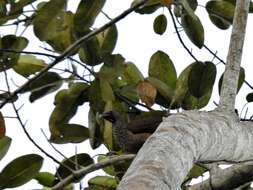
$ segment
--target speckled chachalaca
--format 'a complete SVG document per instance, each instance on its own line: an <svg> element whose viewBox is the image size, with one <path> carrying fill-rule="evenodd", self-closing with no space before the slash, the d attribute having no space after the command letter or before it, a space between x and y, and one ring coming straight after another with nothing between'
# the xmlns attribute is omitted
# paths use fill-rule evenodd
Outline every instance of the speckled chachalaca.
<svg viewBox="0 0 253 190"><path fill-rule="evenodd" d="M156 129L161 122L162 121L162 117L166 114L163 112L153 114L141 115L136 116L136 117L129 122L127 122L123 115L116 111L110 111L102 114L102 117L112 123L112 132L116 142L123 150L123 151L131 153L137 153L138 151L142 146L146 140Z"/></svg>

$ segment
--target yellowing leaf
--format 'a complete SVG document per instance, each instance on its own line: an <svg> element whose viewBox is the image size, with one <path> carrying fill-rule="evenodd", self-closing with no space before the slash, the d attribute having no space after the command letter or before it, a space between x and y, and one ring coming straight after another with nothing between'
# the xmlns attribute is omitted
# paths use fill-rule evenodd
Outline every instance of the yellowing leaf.
<svg viewBox="0 0 253 190"><path fill-rule="evenodd" d="M145 81L144 82L140 82L137 87L137 91L140 97L141 101L145 103L146 105L150 107L154 104L157 92L156 88L150 83Z"/></svg>
<svg viewBox="0 0 253 190"><path fill-rule="evenodd" d="M43 60L37 59L35 56L31 55L20 55L19 59L17 63L13 68L17 73L25 77L27 77L32 74L34 74L42 69L47 66Z"/></svg>

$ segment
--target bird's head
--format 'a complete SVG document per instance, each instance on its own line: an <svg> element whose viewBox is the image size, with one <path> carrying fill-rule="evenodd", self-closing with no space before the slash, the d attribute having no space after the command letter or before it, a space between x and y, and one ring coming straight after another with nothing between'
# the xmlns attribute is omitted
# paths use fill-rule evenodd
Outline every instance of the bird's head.
<svg viewBox="0 0 253 190"><path fill-rule="evenodd" d="M120 114L118 112L114 111L107 111L109 112L105 112L101 114L101 117L108 121L112 123L115 123L118 118L120 118Z"/></svg>

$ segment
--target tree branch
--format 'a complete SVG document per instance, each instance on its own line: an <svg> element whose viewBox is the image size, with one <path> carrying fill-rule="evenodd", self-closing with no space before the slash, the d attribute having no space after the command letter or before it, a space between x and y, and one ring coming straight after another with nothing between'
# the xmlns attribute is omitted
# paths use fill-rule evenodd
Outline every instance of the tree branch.
<svg viewBox="0 0 253 190"><path fill-rule="evenodd" d="M213 186L216 190L229 189L233 189L252 181L253 179L253 164L245 163L241 164L239 164L235 165L223 170L219 170L219 172L213 176L212 175L212 188L211 186L209 180L209 179L204 181L204 182L188 187L187 190L212 190Z"/></svg>
<svg viewBox="0 0 253 190"><path fill-rule="evenodd" d="M229 49L227 57L227 62L224 74L221 91L219 108L230 112L234 112L235 98L236 98L237 90L237 86L239 77L241 60L243 47L246 28L248 12L249 10L249 0L237 0L233 22L233 27L231 36L230 41Z"/></svg>
<svg viewBox="0 0 253 190"><path fill-rule="evenodd" d="M62 54L55 58L55 60L41 71L35 76L29 80L27 82L17 89L7 98L0 104L0 109L14 97L24 90L23 89L30 85L32 82L40 77L57 64L63 60L67 57L70 56L74 49L75 49L81 45L81 44L89 39L94 36L105 30L111 26L124 18L138 8L145 4L147 0L140 0L139 2L132 7L128 9L101 27L93 31L82 37L76 41L65 50Z"/></svg>
<svg viewBox="0 0 253 190"><path fill-rule="evenodd" d="M135 156L135 154L129 154L127 155L113 156L107 160L88 166L76 171L74 171L74 173L65 178L53 187L52 186L51 190L61 190L68 185L77 179L81 179L87 174L92 172L110 165L112 165L119 162L133 159Z"/></svg>

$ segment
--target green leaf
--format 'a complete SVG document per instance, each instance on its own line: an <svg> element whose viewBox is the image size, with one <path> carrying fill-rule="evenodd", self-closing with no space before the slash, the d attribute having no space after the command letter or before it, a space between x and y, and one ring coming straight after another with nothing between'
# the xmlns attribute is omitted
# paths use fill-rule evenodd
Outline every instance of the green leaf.
<svg viewBox="0 0 253 190"><path fill-rule="evenodd" d="M246 99L248 103L253 102L253 93L249 93L248 95L247 93Z"/></svg>
<svg viewBox="0 0 253 190"><path fill-rule="evenodd" d="M102 95L101 91L100 82L98 79L94 79L96 80L92 81L91 85L89 89L88 94L90 106L94 110L95 114L97 112L102 113L104 110L105 103L102 99Z"/></svg>
<svg viewBox="0 0 253 190"><path fill-rule="evenodd" d="M167 102L171 102L172 99L174 95L174 90L167 85L162 81L158 79L152 77L148 77L147 80L148 81L153 85L162 96L162 97L166 99Z"/></svg>
<svg viewBox="0 0 253 190"><path fill-rule="evenodd" d="M110 166L105 167L104 166L103 171L112 176L115 176L116 174L114 167L112 165ZM97 159L98 161L98 163L102 161L105 161L111 159L109 158L105 155L99 155Z"/></svg>
<svg viewBox="0 0 253 190"><path fill-rule="evenodd" d="M245 72L244 68L241 67L240 69L239 80L238 79L237 93L238 93L241 87L242 86L245 79ZM223 73L220 78L218 85L219 95L221 90L223 78L224 73Z"/></svg>
<svg viewBox="0 0 253 190"><path fill-rule="evenodd" d="M24 49L25 49L28 44L28 40L27 39L23 37L19 37L12 35L7 35L1 38L0 39L0 49L6 49L16 51L18 52L23 50ZM17 62L19 58L20 54L19 53L11 52L0 52L0 72L4 70L6 70L13 67Z"/></svg>
<svg viewBox="0 0 253 190"><path fill-rule="evenodd" d="M140 14L150 14L154 12L161 7L162 7L162 4L160 2L162 1L158 0L148 0L146 4L145 2L145 5L135 10L135 12L136 12ZM132 7L138 3L140 1L138 0L134 0L131 5L131 7Z"/></svg>
<svg viewBox="0 0 253 190"><path fill-rule="evenodd" d="M210 19L217 27L221 29L225 29L229 28L229 27L231 24L232 26L235 7L235 5L234 4L228 1L222 0L211 0L206 3L206 9L209 15Z"/></svg>
<svg viewBox="0 0 253 190"><path fill-rule="evenodd" d="M124 72L122 76L123 80L127 82L129 84L135 84L139 83L139 82L144 80L144 78L142 74L135 64L130 62L128 62L123 66L125 67Z"/></svg>
<svg viewBox="0 0 253 190"><path fill-rule="evenodd" d="M60 76L60 75L54 72L47 72L35 80L30 83L30 85L25 87L20 93L31 92L30 99L29 97L30 102L33 102L38 99L44 96L57 90L61 87L63 80Z"/></svg>
<svg viewBox="0 0 253 190"><path fill-rule="evenodd" d="M0 10L0 24L2 24L8 21L16 18L20 16L23 12L23 8L28 5L32 3L37 0L20 0L17 2L15 4L13 0L13 2L7 1L1 1L0 4ZM6 5L10 7L7 9Z"/></svg>
<svg viewBox="0 0 253 190"><path fill-rule="evenodd" d="M153 23L153 28L154 32L160 35L161 35L166 31L167 25L167 19L165 15L163 14L159 15L155 18L155 19Z"/></svg>
<svg viewBox="0 0 253 190"><path fill-rule="evenodd" d="M194 97L199 98L210 91L211 89L211 92L215 81L216 75L216 66L211 62L207 62L203 63L201 62L197 62L197 63L192 66L194 67L192 67L188 77L188 85L189 91Z"/></svg>
<svg viewBox="0 0 253 190"><path fill-rule="evenodd" d="M114 81L117 81L122 74L124 70L124 66L125 60L120 54L117 54L113 55L109 55L105 57L103 66L100 69L99 74L98 72L98 76L101 80L102 79L106 80L111 84L117 83Z"/></svg>
<svg viewBox="0 0 253 190"><path fill-rule="evenodd" d="M103 57L108 54L111 54L115 47L117 40L118 36L118 32L116 26L117 25L113 25L104 31L100 33L96 36L98 40L100 49L100 53L102 57Z"/></svg>
<svg viewBox="0 0 253 190"><path fill-rule="evenodd" d="M175 88L177 77L176 71L174 65L169 56L165 53L161 51L158 51L152 55L149 64L149 76L154 78L158 79L163 82L169 87L173 89Z"/></svg>
<svg viewBox="0 0 253 190"><path fill-rule="evenodd" d="M102 78L99 80L100 82L101 93L102 99L104 102L111 101L115 100L115 98L113 90L110 84L107 80L105 80Z"/></svg>
<svg viewBox="0 0 253 190"><path fill-rule="evenodd" d="M60 165L55 174L55 176L59 177L59 179L63 179L72 174L71 170L70 172L66 167L63 166L68 166L70 168L74 171L81 169L82 167L89 166L89 165L94 163L93 159L87 154L85 153L80 153L82 154L77 154L69 158L62 161L62 165Z"/></svg>
<svg viewBox="0 0 253 190"><path fill-rule="evenodd" d="M105 0L81 0L78 7L74 17L74 28L77 36L79 37L85 33L82 32L86 32L94 23L97 16L101 11L105 3Z"/></svg>
<svg viewBox="0 0 253 190"><path fill-rule="evenodd" d="M211 90L207 92L202 96L198 98L195 97L191 95L189 91L187 91L187 92L182 103L182 108L186 110L199 109L203 108L204 107L208 104L211 97L212 92L212 88Z"/></svg>
<svg viewBox="0 0 253 190"><path fill-rule="evenodd" d="M201 49L204 44L204 29L200 20L197 15L194 14L194 12L191 14L186 13L182 15L181 20L182 28L183 26L184 30L188 37L194 45L196 45L199 49L200 47Z"/></svg>
<svg viewBox="0 0 253 190"><path fill-rule="evenodd" d="M92 148L95 149L101 145L102 139L102 132L96 118L96 114L92 108L91 106L88 114L88 124L89 132L90 136L89 141Z"/></svg>
<svg viewBox="0 0 253 190"><path fill-rule="evenodd" d="M97 65L102 63L102 58L103 58L100 51L100 45L98 40L97 37L94 37L84 42L81 47L79 51L79 57L81 61L88 65L93 66Z"/></svg>
<svg viewBox="0 0 253 190"><path fill-rule="evenodd" d="M15 72L25 77L27 77L31 75L31 74L35 74L37 72L41 70L48 65L43 61L44 60L38 59L32 55L20 55L19 59L16 65L14 65L13 70L14 68Z"/></svg>
<svg viewBox="0 0 253 190"><path fill-rule="evenodd" d="M188 91L189 91L188 86L188 81L189 75L192 69L196 63L197 62L195 62L191 64L184 69L179 76L177 81L176 83L176 87L172 103L173 103L173 105L177 107L177 106L181 106L184 99Z"/></svg>
<svg viewBox="0 0 253 190"><path fill-rule="evenodd" d="M5 156L8 151L11 144L12 139L6 136L2 137L0 139L0 160Z"/></svg>
<svg viewBox="0 0 253 190"><path fill-rule="evenodd" d="M40 172L33 178L35 179L39 182L38 183L44 186L51 187L54 185L55 177L54 175L48 172Z"/></svg>
<svg viewBox="0 0 253 190"><path fill-rule="evenodd" d="M78 83L74 83L68 88L70 89L65 89L60 91L56 94L54 103L56 106L53 111L50 117L49 121L49 125L51 134L51 138L52 140L63 135L62 133L61 135L61 129L63 124L67 124L69 121L75 114L79 105L82 105L86 99L87 98L83 99L83 94L88 92L87 91L89 86L85 83L77 82ZM75 133L74 130L72 135L76 134ZM63 130L62 132L67 132ZM74 127L77 128L81 128L79 127ZM78 130L80 129L75 129Z"/></svg>
<svg viewBox="0 0 253 190"><path fill-rule="evenodd" d="M62 124L59 129L61 135L59 136L54 136L50 138L50 142L58 144L75 143L80 143L88 139L89 137L89 132L88 128L85 127L81 125L75 124Z"/></svg>
<svg viewBox="0 0 253 190"><path fill-rule="evenodd" d="M89 188L94 189L113 190L116 190L116 188L118 184L117 180L115 178L107 176L98 176L91 178L88 182Z"/></svg>
<svg viewBox="0 0 253 190"><path fill-rule="evenodd" d="M68 12L63 11L59 13L55 19L54 24L55 28L52 28L52 37L46 40L48 44L50 44L53 48L56 51L61 53L71 45L74 43L75 39L72 31L73 29L73 17L74 17L73 13L68 11ZM78 49L77 48L72 50L72 54L74 54L76 53Z"/></svg>
<svg viewBox="0 0 253 190"><path fill-rule="evenodd" d="M207 169L202 167L198 165L194 165L192 169L190 171L187 176L188 179L196 178L203 175L206 171L209 171Z"/></svg>
<svg viewBox="0 0 253 190"><path fill-rule="evenodd" d="M60 25L56 23L59 21L62 21L62 17L59 16L65 8L67 3L67 1L65 0L51 0L42 6L38 11L35 17L33 22L34 28L34 32L37 37L42 41L45 41L53 39L57 34L57 30L59 26Z"/></svg>
<svg viewBox="0 0 253 190"><path fill-rule="evenodd" d="M39 172L43 162L43 158L41 156L34 154L29 154L17 158L15 159L6 166L2 171L0 175L0 188L12 188L20 186L26 183L36 176L35 175Z"/></svg>

